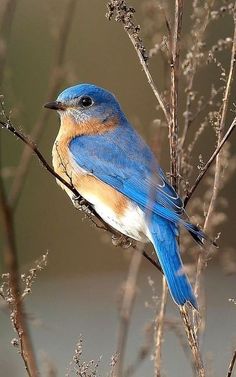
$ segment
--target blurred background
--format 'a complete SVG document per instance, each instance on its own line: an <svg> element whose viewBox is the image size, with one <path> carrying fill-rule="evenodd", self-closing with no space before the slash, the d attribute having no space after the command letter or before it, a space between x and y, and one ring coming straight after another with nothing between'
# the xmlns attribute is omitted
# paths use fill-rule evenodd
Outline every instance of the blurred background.
<svg viewBox="0 0 236 377"><path fill-rule="evenodd" d="M19 260L22 273L28 270L36 259L48 251L48 265L38 276L33 287L33 292L27 299L27 313L37 356L40 363L52 363L56 368L59 376L64 376L68 365L72 358L75 345L82 333L85 360L98 359L101 355L100 372L102 376L108 374L111 355L116 351L118 320L118 295L126 275L130 258L130 251L113 247L108 236L94 228L84 215L74 209L69 199L33 156L23 187L16 202L15 223ZM7 53L2 73L1 92L4 96L5 105L15 123L28 134L38 127L37 144L47 160L51 162L51 149L58 130L59 120L56 113L48 113L43 107L44 103L55 99L58 93L67 86L83 82L95 83L115 93L130 121L156 151L165 170L169 170L169 152L167 132L152 121L160 116L156 110L156 101L146 79L136 55L122 26L105 18L106 2L102 0L93 1L79 0L42 1L22 0L16 2L11 11L11 22L7 22L6 47L0 45L0 54ZM235 297L235 274L226 273L221 257L223 253L230 253L230 263L234 264L236 210L235 191L236 179L234 175L223 191L225 201L224 212L227 219L217 230L221 232L218 254L208 266L206 275L207 309L207 329L202 346L209 364L216 376L225 375L235 340L236 306L228 300ZM154 280L157 294L161 293L161 275L147 261L143 260L138 285L138 294L133 316L127 350L127 365L134 360L140 347L145 341L145 328L155 315L155 309L147 307L146 302L151 303L153 293L148 281L148 275ZM2 376L23 377L24 373L22 361L10 342L15 336L3 302L0 314L0 368ZM10 195L15 173L21 161L23 144L3 130L1 134L1 168L7 191ZM168 331L165 339L163 357L163 369L167 376L186 377L191 375L191 369L174 333ZM136 18L141 25L146 46L150 49L164 29L160 14L154 17L148 1L131 1L136 10ZM230 16L225 16L209 27L205 42L211 45L220 38L232 36L233 24ZM200 152L206 161L215 147L214 134L210 128L199 139L193 160L197 161ZM166 68L163 57L155 56L149 64L160 90L167 89ZM206 96L217 74L217 67L203 69L196 85ZM153 364L149 357L137 372L137 376L152 376ZM189 33L191 7L188 3L184 16L184 33ZM228 70L230 50L224 50L221 56L222 62ZM179 315L171 301L168 306L168 318ZM0 14L3 18L7 1L3 0L0 4ZM235 151L236 141L233 135L231 149ZM201 199L204 183L197 193ZM1 273L6 272L1 262ZM1 234L1 246L5 243ZM154 38L149 37L154 29Z"/></svg>

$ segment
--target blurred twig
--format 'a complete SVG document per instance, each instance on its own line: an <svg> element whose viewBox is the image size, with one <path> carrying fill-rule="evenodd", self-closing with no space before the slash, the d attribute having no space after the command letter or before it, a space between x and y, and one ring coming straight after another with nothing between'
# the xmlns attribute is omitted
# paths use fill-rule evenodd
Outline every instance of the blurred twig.
<svg viewBox="0 0 236 377"><path fill-rule="evenodd" d="M127 279L125 283L124 292L121 305L120 312L120 321L118 333L118 337L117 352L118 356L116 368L117 377L123 377L123 367L127 341L129 327L136 294L136 286L138 277L138 273L140 268L142 256L142 250L143 246L140 244L138 249L133 254L131 262L129 268Z"/></svg>
<svg viewBox="0 0 236 377"><path fill-rule="evenodd" d="M53 68L51 73L48 87L47 91L46 98L53 99L56 95L59 89L63 79L65 71L64 66L67 43L72 24L73 18L75 14L75 9L78 2L77 0L68 0L63 18L62 24L59 29L59 33L57 37L57 45L55 49L55 54ZM9 201L13 209L16 207L21 191L25 182L25 178L29 168L32 156L32 152L26 145L22 153L15 175L10 192L9 197ZM47 122L50 115L49 112L40 112L40 115L33 128L31 132L30 136L35 142L39 141L43 131L43 129Z"/></svg>
<svg viewBox="0 0 236 377"><path fill-rule="evenodd" d="M230 96L234 75L236 63L236 4L235 2L234 15L234 32L232 48L230 66L225 91L223 97L223 104L222 108L220 124L218 132L217 148L221 145L222 141L224 138L224 132ZM214 210L216 200L218 192L220 186L221 172L221 155L219 152L216 157L215 175L214 180L213 188L213 192L207 214L204 226L204 230L207 231L209 220Z"/></svg>
<svg viewBox="0 0 236 377"><path fill-rule="evenodd" d="M156 319L156 325L155 350L155 366L154 364L155 372L155 377L160 377L161 375L161 354L163 339L163 335L165 320L166 303L167 301L168 290L165 277L163 274L162 281L162 293L160 310Z"/></svg>
<svg viewBox="0 0 236 377"><path fill-rule="evenodd" d="M209 17L212 4L211 3L211 7L208 1L205 4L206 8L204 20L201 20L201 24L199 24L199 16L196 17L196 25L194 25L192 33L194 37L193 45L191 47L192 58L191 59L191 68L188 73L187 77L186 98L186 105L184 115L184 127L182 135L180 139L179 146L179 151L183 154L183 148L185 144L187 134L192 123L192 114L191 110L192 102L193 87L194 81L196 74L198 65L198 61L197 57L199 54L203 45L203 41L205 33L205 31L209 21ZM196 11L194 3L193 4L193 16ZM211 2L214 3L214 0ZM204 9L204 7L201 8Z"/></svg>
<svg viewBox="0 0 236 377"><path fill-rule="evenodd" d="M225 144L227 134L229 136L236 124L236 119L235 117L228 131L223 136L225 127L231 90L233 81L236 63L236 3L235 3L233 19L234 21L234 32L231 56L230 66L225 89L223 96L223 102L218 133L217 142L217 149ZM215 209L216 201L220 189L222 169L222 160L220 151L221 147L218 153L217 152L216 160L214 178L212 193L208 209L206 215L203 229L207 233L210 221ZM195 286L195 293L197 297L198 297L201 286L201 276L203 272L205 265L206 257L203 253L199 253L197 264L197 268ZM194 320L196 319L194 315ZM199 328L199 325L196 327Z"/></svg>
<svg viewBox="0 0 236 377"><path fill-rule="evenodd" d="M236 360L236 349L234 352L228 368L227 377L231 377L232 375Z"/></svg>
<svg viewBox="0 0 236 377"><path fill-rule="evenodd" d="M38 377L38 372L33 347L28 329L24 311L24 306L21 300L19 272L16 246L12 213L9 205L7 199L2 178L0 173L0 207L1 217L5 234L5 244L3 256L4 258L5 267L9 274L9 280L10 296L7 302L11 313L11 320L15 330L18 335L20 348L20 354L23 360L27 374L31 377ZM0 87L2 85L5 63L6 65L7 50L12 24L16 6L16 0L7 0L2 17L2 21L0 31Z"/></svg>
<svg viewBox="0 0 236 377"><path fill-rule="evenodd" d="M14 230L12 212L8 204L1 176L0 177L0 208L3 227L5 234L5 241L6 245L4 248L4 255L5 267L9 274L9 282L11 297L8 301L9 308L11 313L11 318L14 328L18 335L20 344L20 353L29 377L35 377L39 376L37 368L36 361L25 317L24 308L21 298L21 294L19 276L19 272Z"/></svg>

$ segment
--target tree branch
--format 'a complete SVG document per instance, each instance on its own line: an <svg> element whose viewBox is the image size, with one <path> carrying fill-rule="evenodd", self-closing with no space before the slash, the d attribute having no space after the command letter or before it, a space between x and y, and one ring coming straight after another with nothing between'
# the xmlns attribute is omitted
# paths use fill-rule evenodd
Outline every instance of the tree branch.
<svg viewBox="0 0 236 377"><path fill-rule="evenodd" d="M163 337L165 321L165 316L167 299L168 291L166 280L164 275L163 274L162 281L162 289L161 304L159 312L155 321L156 323L156 327L155 348L155 359L154 363L155 371L155 377L161 377L161 361Z"/></svg>
<svg viewBox="0 0 236 377"><path fill-rule="evenodd" d="M18 335L20 344L20 353L29 377L37 377L39 376L32 344L28 330L24 312L24 307L21 299L21 295L17 254L12 213L7 201L1 175L0 176L0 209L4 232L5 232L5 240L6 244L4 248L4 254L5 268L9 274L10 298L7 302L10 310L12 323Z"/></svg>
<svg viewBox="0 0 236 377"><path fill-rule="evenodd" d="M30 149L38 158L43 167L54 177L58 180L70 190L74 195L77 199L78 203L81 207L80 209L84 210L86 216L91 220L92 220L96 227L101 228L106 231L118 238L120 237L124 242L120 243L116 245L127 248L127 244L131 246L136 250L137 246L133 244L132 240L117 231L108 225L97 213L94 209L92 205L83 198L75 188L54 171L54 170L48 163L39 150L34 142L22 132L17 130L13 125L9 118L7 122L0 121L1 126L13 134L30 148ZM154 266L161 272L163 272L159 264L144 251L143 252L143 256ZM94 217L102 224L102 226L95 222Z"/></svg>
<svg viewBox="0 0 236 377"><path fill-rule="evenodd" d="M116 367L117 377L123 377L123 369L124 359L127 341L130 322L135 300L136 294L136 289L138 274L140 268L143 251L142 250L143 246L140 244L137 250L133 254L132 259L130 264L127 278L125 283L124 290L120 312L120 320L118 334L118 339L117 350L118 358Z"/></svg>
<svg viewBox="0 0 236 377"><path fill-rule="evenodd" d="M232 375L236 360L236 350L235 350L232 357L231 362L230 362L227 374L227 377L231 377Z"/></svg>
<svg viewBox="0 0 236 377"><path fill-rule="evenodd" d="M135 12L134 8L128 6L124 0L110 0L107 5L108 9L107 17L110 21L115 13L115 21L120 22L123 24L124 29L127 33L130 40L138 56L141 65L147 78L147 80L161 108L163 112L165 118L168 124L170 120L170 115L168 110L156 85L148 68L147 62L148 58L145 47L143 45L142 40L139 35L140 27L135 25L133 20L133 16Z"/></svg>
<svg viewBox="0 0 236 377"><path fill-rule="evenodd" d="M178 170L178 121L177 117L178 107L178 90L179 68L180 40L181 30L182 26L183 6L183 0L175 0L175 14L174 29L172 38L171 49L171 62L170 66L171 70L171 95L170 102L171 104L170 109L171 117L169 125L170 156L171 165L170 169L172 180L172 184L175 189L178 190L178 178L179 174Z"/></svg>
<svg viewBox="0 0 236 377"><path fill-rule="evenodd" d="M212 155L209 159L208 161L202 169L190 190L188 192L184 200L184 206L186 207L190 199L197 188L199 184L209 169L221 150L226 142L228 140L232 133L236 125L236 117L235 117L228 130L217 147Z"/></svg>

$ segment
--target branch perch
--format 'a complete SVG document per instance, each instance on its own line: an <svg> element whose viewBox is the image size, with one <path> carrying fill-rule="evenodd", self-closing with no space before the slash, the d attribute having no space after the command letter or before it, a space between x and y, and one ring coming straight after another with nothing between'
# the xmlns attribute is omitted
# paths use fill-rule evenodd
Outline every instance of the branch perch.
<svg viewBox="0 0 236 377"><path fill-rule="evenodd" d="M113 235L117 238L121 238L123 242L118 245L122 246L122 243L125 248L129 245L136 249L137 247L130 238L125 236L117 231L111 227L106 223L104 221L94 209L92 205L83 198L73 186L66 181L59 175L53 169L48 163L39 150L34 142L22 132L14 127L9 118L6 122L0 120L2 127L7 130L13 134L24 143L35 153L43 167L53 176L68 188L74 195L78 203L84 211L88 218L94 223L96 227L101 228L106 231ZM161 272L163 271L160 266L147 252L143 251L143 256L154 266ZM102 225L97 224L94 219L95 217Z"/></svg>

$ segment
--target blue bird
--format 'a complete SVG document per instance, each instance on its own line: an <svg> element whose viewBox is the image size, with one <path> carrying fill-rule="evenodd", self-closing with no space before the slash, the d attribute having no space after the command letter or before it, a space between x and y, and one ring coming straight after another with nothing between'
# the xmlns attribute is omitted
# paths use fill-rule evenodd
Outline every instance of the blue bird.
<svg viewBox="0 0 236 377"><path fill-rule="evenodd" d="M113 94L99 87L89 84L81 84L66 89L58 96L57 100L46 104L45 107L56 110L60 114L61 126L53 147L53 165L56 172L75 187L78 192L91 204L104 221L120 232L138 241L152 243L166 278L170 292L175 303L181 306L188 302L197 309L197 302L191 286L184 271L177 240L179 225L183 225L191 234L198 243L202 244L205 235L198 227L187 221L182 201L168 181L151 150L130 124ZM59 182L57 183L65 190L72 200L74 200L72 192Z"/></svg>

